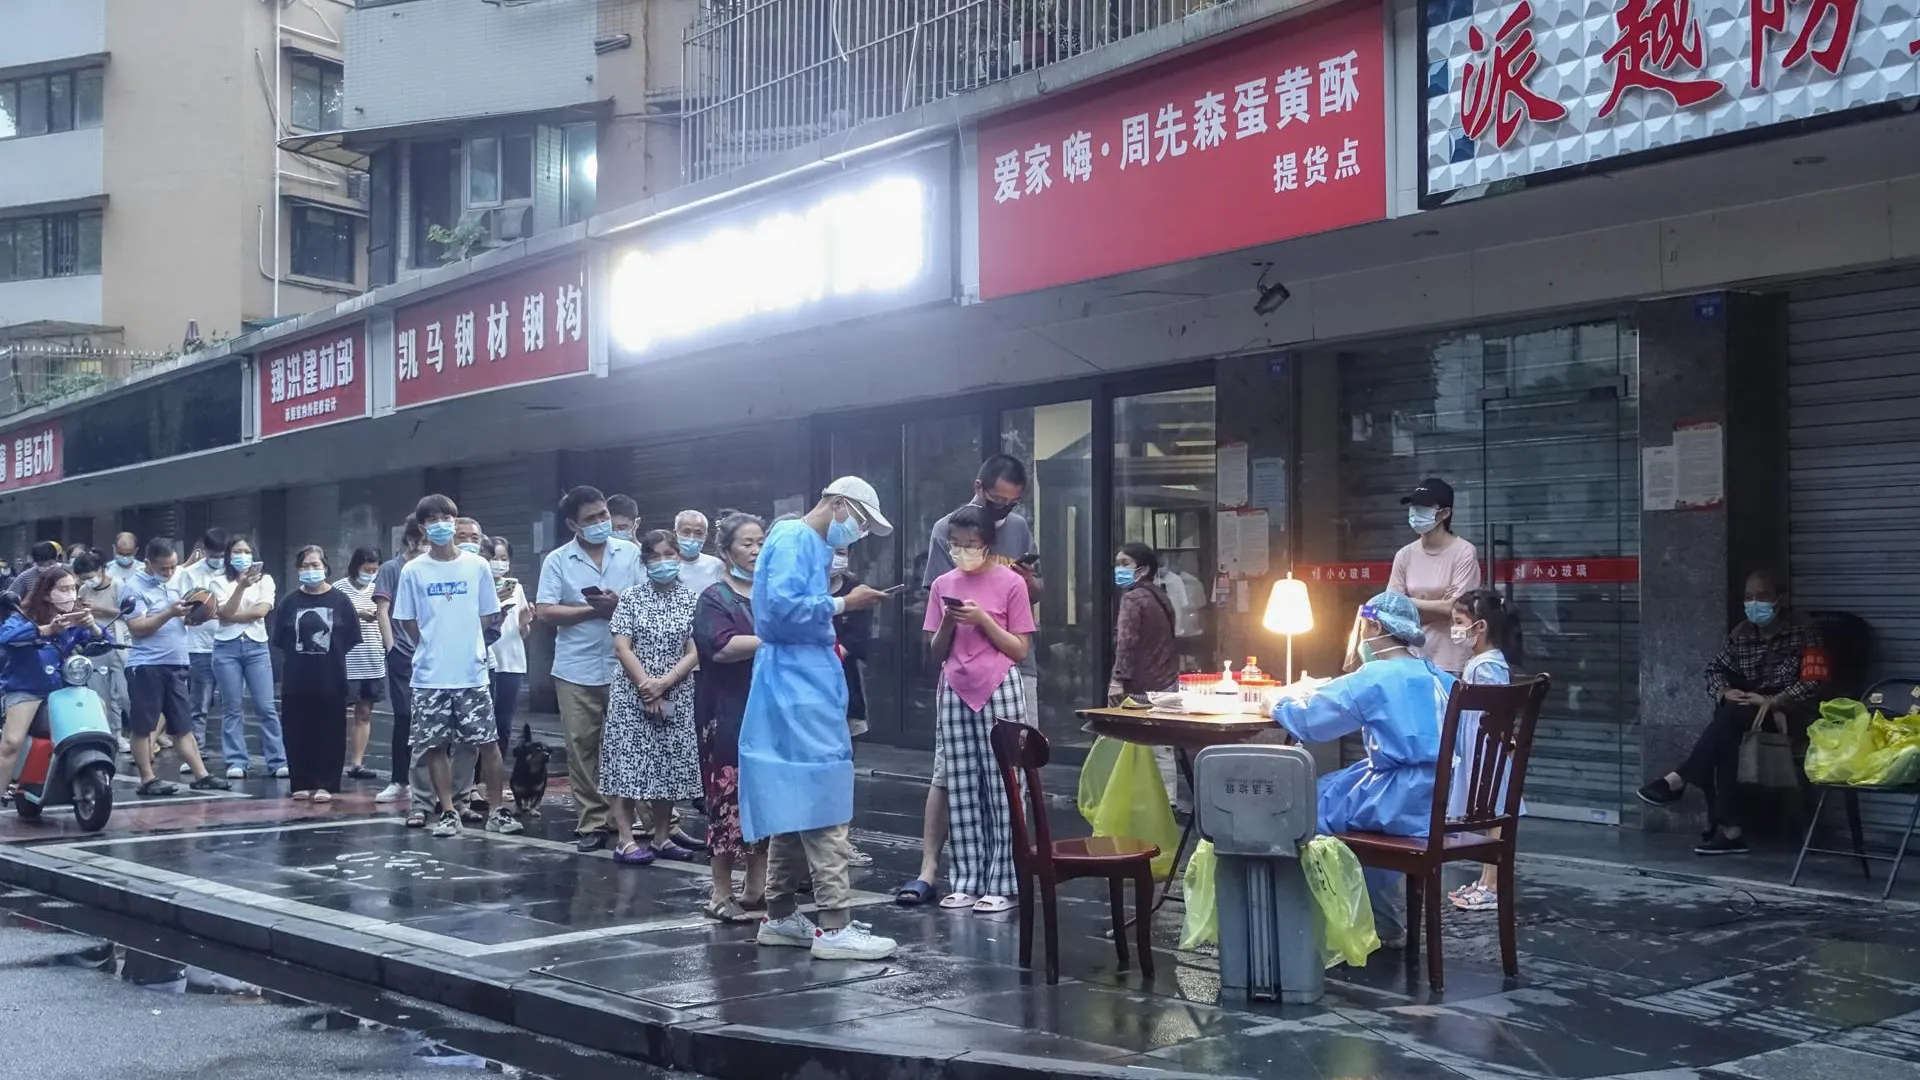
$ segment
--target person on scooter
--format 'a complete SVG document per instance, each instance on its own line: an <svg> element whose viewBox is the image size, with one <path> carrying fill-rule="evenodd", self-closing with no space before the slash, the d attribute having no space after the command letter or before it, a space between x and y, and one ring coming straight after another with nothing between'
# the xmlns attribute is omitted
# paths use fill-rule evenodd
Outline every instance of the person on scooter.
<svg viewBox="0 0 1920 1080"><path fill-rule="evenodd" d="M4 727L0 734L0 778L11 779L34 717L52 692L64 685L60 673L61 663L79 647L104 636L89 610L78 602L78 580L69 568L57 565L43 569L20 604L0 625L0 648L5 650L4 676L0 676L0 699L4 704Z"/></svg>

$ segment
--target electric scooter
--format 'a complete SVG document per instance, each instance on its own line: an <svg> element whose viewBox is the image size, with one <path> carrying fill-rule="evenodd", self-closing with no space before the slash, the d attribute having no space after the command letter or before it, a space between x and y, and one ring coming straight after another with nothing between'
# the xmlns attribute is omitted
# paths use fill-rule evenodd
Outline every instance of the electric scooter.
<svg viewBox="0 0 1920 1080"><path fill-rule="evenodd" d="M119 646L104 640L87 644L64 661L59 672L65 685L49 695L34 719L11 788L12 802L23 821L38 821L46 808L71 804L83 832L98 832L111 816L118 744L100 697L90 686L97 660Z"/></svg>

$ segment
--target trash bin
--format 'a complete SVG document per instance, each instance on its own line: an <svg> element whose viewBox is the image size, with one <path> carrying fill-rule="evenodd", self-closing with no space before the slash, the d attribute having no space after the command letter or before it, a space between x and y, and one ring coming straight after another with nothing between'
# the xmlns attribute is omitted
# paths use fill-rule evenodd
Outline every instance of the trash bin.
<svg viewBox="0 0 1920 1080"><path fill-rule="evenodd" d="M1213 844L1217 855L1216 892L1219 934L1219 961L1223 996L1303 1004L1317 1002L1324 990L1324 967L1320 956L1321 914L1308 888L1300 859L1303 846L1315 835L1317 823L1316 770L1311 755L1301 747L1257 744L1213 747L1203 750L1195 760L1195 800L1199 833Z"/></svg>

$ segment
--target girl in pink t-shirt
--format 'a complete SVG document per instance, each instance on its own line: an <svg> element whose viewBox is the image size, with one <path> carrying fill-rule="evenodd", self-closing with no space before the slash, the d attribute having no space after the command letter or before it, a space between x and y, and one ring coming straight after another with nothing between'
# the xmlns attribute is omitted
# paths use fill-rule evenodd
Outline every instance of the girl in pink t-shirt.
<svg viewBox="0 0 1920 1080"><path fill-rule="evenodd" d="M991 747L991 731L995 721L1025 722L1028 705L1016 666L1028 653L1035 624L1024 578L990 558L996 527L984 509L968 504L950 515L949 552L956 569L937 577L930 588L925 628L932 636L932 653L943 662L937 701L936 740L947 767L953 892L941 901L941 907L993 914L1011 909L1017 885L1008 806Z"/></svg>

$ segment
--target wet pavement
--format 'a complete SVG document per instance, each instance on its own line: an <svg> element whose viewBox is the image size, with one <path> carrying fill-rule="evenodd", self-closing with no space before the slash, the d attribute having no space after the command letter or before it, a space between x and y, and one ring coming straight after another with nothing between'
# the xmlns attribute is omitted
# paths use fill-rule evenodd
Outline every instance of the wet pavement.
<svg viewBox="0 0 1920 1080"><path fill-rule="evenodd" d="M1396 952L1381 952L1365 969L1330 971L1326 998L1312 1007L1223 1001L1213 958L1177 950L1181 909L1171 904L1154 923L1158 979L1116 970L1103 888L1083 881L1062 889L1062 983L1054 988L1016 966L1017 930L1011 915L986 917L893 906L890 891L916 867L921 785L877 769L860 781L856 837L877 863L855 873L861 919L903 943L898 957L873 964L815 962L802 951L758 949L751 927L714 925L696 912L706 893L705 866L627 867L572 851L564 782L525 836L432 839L370 801L376 782L362 783L328 807L292 803L272 780L250 779L239 797L126 809L100 837L0 820L0 878L576 1042L714 1076L1038 1076L1160 1069L1218 1076L1796 1078L1818 1069L1827 1078L1920 1077L1920 945L1910 908L1801 892L1626 874L1613 867L1531 859L1521 869L1521 980L1501 978L1492 916L1449 913L1446 993L1432 995ZM1071 791L1070 771L1051 787ZM1077 824L1062 806L1058 827Z"/></svg>

